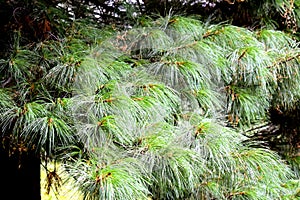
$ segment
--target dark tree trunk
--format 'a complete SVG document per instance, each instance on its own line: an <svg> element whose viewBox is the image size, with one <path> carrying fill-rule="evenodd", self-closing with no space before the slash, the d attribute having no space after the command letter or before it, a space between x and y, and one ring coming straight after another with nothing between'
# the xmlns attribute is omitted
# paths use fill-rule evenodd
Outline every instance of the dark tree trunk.
<svg viewBox="0 0 300 200"><path fill-rule="evenodd" d="M27 200L41 200L40 179L40 158L32 151L22 151L22 149L9 150L2 145L0 145L0 161L1 181L2 183L0 189L1 196L11 200L18 200L22 199Z"/></svg>

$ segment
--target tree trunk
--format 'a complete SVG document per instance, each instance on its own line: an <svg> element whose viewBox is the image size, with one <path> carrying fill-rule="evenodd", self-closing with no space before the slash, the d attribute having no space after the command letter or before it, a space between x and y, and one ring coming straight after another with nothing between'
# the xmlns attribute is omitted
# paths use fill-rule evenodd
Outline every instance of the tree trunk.
<svg viewBox="0 0 300 200"><path fill-rule="evenodd" d="M4 146L0 145L0 161L1 181L2 183L0 188L1 196L11 200L18 200L22 199L31 200L41 200L40 179L40 159L35 152L31 151L26 152L21 149L15 150L13 152L9 151L9 148L5 148Z"/></svg>

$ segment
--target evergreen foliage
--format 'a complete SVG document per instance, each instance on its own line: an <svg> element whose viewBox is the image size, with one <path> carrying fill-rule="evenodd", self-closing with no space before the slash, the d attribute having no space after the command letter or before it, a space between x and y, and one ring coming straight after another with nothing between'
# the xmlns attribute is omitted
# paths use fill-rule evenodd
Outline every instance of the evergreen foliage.
<svg viewBox="0 0 300 200"><path fill-rule="evenodd" d="M195 19L176 16L149 21L144 27L139 26L125 31L117 31L113 29L98 29L81 21L75 22L66 34L71 36L55 41L45 41L32 46L19 46L17 41L10 57L1 60L1 74L12 79L6 88L1 89L1 126L4 131L27 144L26 148L31 148L63 163L68 174L76 180L75 184L86 199L176 199L284 199L297 198L299 186L296 175L282 158L263 144L256 142L248 142L248 137L240 132L258 123L269 121L268 108L279 106L286 109L292 108L298 100L299 91L295 86L299 85L299 69L298 64L299 50L297 42L284 33L270 30L262 30L255 32L228 24L210 25Z"/></svg>
<svg viewBox="0 0 300 200"><path fill-rule="evenodd" d="M202 21L196 18L179 16L174 16L147 18L136 18L138 25L124 30L112 25L99 28L89 21L81 19L68 24L60 20L61 25L67 28L65 32L58 30L56 38L49 38L24 45L22 30L14 32L14 43L1 59L0 64L2 87L0 91L0 127L3 134L2 141L9 141L11 154L15 151L26 152L32 150L42 155L45 160L51 159L61 162L70 179L75 179L74 185L87 200L102 199L253 199L299 199L300 184L298 167L291 168L286 161L264 143L253 140L246 133L258 124L268 123L273 120L270 111L290 112L298 106L300 78L299 73L299 43L287 33L269 29L250 30L227 23L215 24ZM281 13L287 12L278 8Z"/></svg>

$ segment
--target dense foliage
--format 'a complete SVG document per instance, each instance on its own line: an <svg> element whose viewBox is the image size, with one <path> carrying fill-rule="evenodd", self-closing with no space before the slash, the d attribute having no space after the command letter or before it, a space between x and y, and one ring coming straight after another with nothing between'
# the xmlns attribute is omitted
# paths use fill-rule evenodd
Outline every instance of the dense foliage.
<svg viewBox="0 0 300 200"><path fill-rule="evenodd" d="M300 49L297 41L292 33L298 25L286 26L286 32L275 30L276 25L268 23L268 28L252 29L241 27L225 22L217 24L198 16L184 17L180 15L171 14L164 17L156 16L152 18L143 16L127 18L131 23L120 26L123 22L120 17L111 24L103 23L100 27L80 12L62 12L63 4L58 9L56 1L51 1L52 6L46 7L46 2L41 1L31 10L15 10L14 20L33 20L27 26L8 23L3 25L7 31L2 37L12 39L3 42L0 64L1 75L0 110L0 120L2 143L11 154L35 151L45 161L54 160L62 163L67 174L86 199L289 199L298 198L300 189L297 163L298 127L288 127L289 123L281 124L282 120L295 114L291 119L296 120L300 93L299 58ZM277 146L279 141L287 142L292 148L289 157L296 166L290 166L288 162L270 147L274 142ZM53 171L48 171L49 187L60 183L60 177ZM274 16L287 13L277 3ZM206 7L212 9L229 2L223 1ZM249 1L235 1L235 5L253 4ZM139 14L143 14L149 4L145 1ZM280 1L298 6L297 1ZM285 135L284 129L294 130L292 134ZM276 133L265 143L261 139ZM297 20L296 8L291 16ZM97 6L98 1L88 1ZM25 0L23 5L33 3ZM78 1L65 1L70 4ZM9 1L11 6L17 2Z"/></svg>

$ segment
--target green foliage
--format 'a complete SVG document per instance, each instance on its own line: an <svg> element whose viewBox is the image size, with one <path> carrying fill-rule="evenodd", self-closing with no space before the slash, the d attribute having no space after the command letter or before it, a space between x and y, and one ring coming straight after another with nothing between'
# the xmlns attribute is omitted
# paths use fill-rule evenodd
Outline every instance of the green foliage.
<svg viewBox="0 0 300 200"><path fill-rule="evenodd" d="M287 110L293 107L298 99L300 81L298 59L299 48L294 40L282 33L266 30L255 32L239 27L223 24L213 25L205 24L195 19L174 16L157 20L125 31L110 29L98 29L83 20L70 25L65 38L38 43L34 46L20 46L12 52L10 57L1 61L1 71L7 84L0 92L0 124L3 132L11 134L31 147L51 158L60 159L70 177L75 179L74 186L82 191L84 199L275 199L282 199L298 195L293 191L300 187L297 181L293 182L297 177L289 167L277 154L258 142L249 143L240 130L249 128L255 123L261 123L268 120L268 108L283 105Z"/></svg>
<svg viewBox="0 0 300 200"><path fill-rule="evenodd" d="M95 154L95 158L89 156L89 160L77 160L75 165L75 163L68 167L68 171L76 180L75 185L80 185L81 191L83 195L83 199L91 200L98 199L146 199L148 192L147 187L148 181L144 179L143 175L140 169L141 167L136 159L123 157L123 154L116 152L113 149L105 147L107 148L99 148L94 150ZM101 154L101 163L98 158Z"/></svg>
<svg viewBox="0 0 300 200"><path fill-rule="evenodd" d="M100 64L94 63L95 70L114 78L111 82L94 77L99 86L95 97L82 93L78 100L80 115L88 117L81 121L84 125L91 115L101 116L101 128L91 132L78 126L79 135L85 135L84 144L88 153L98 146L111 149L117 148L118 153L140 161L138 174L142 174L140 180L149 180L140 190L156 199L184 199L214 198L223 199L234 198L239 199L286 198L294 194L281 185L294 177L293 173L277 154L265 148L251 147L255 144L244 142L248 139L236 130L224 127L225 117L229 117L228 124L245 128L258 121L264 121L268 119L267 109L274 103L273 98L277 96L278 84L276 77L286 69L277 61L284 56L272 57L276 50L266 48L270 43L259 41L262 36L248 30L227 25L209 26L202 25L202 36L197 33L191 33L191 38L185 35L192 30L188 25L189 18L174 18L164 27L161 18L151 27L133 29L123 33L118 33L114 40L119 41L106 48L103 42L99 49L104 48L99 55ZM106 71L107 67L118 67L121 62L125 68L124 74L116 74L112 71ZM106 58L108 49L112 55L128 55L116 58L118 63ZM94 182L83 190L92 190ZM297 70L296 64L291 62L293 70ZM289 46L289 42L282 42L282 46ZM297 52L297 45L289 50ZM109 62L105 65L101 56ZM285 36L285 41L294 41ZM97 129L97 120L92 125ZM180 28L177 33L175 22ZM274 66L281 70L273 71ZM294 77L288 81L297 81ZM120 190L127 190L124 185ZM161 48L160 44L169 48ZM100 156L99 162L105 158ZM180 27L181 20L185 23ZM196 24L193 19L190 24ZM216 118L221 119L216 121L211 119ZM226 105L221 103L227 100ZM183 31L186 26L188 31ZM127 64L132 64L129 69ZM84 80L80 84L85 85ZM107 194L104 192L99 196ZM200 22L196 25L201 26Z"/></svg>

